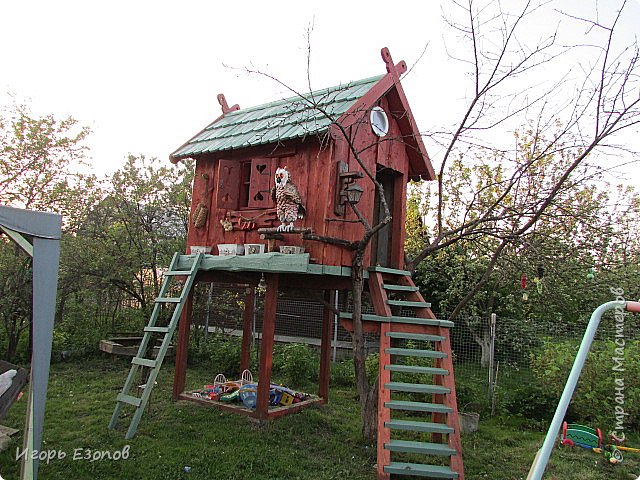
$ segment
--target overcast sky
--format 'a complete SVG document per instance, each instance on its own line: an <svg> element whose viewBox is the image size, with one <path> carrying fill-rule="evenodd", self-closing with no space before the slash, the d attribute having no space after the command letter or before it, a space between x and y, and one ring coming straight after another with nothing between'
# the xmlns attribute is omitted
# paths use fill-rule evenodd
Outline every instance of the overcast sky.
<svg viewBox="0 0 640 480"><path fill-rule="evenodd" d="M314 89L385 73L380 47L388 46L395 61L406 60L410 68L427 49L403 85L420 129L439 127L459 117L466 84L459 65L447 57L443 39L444 29L440 1L279 1L271 2L246 0L242 2L114 0L108 2L59 0L51 1L0 1L0 93L7 104L5 92L13 92L19 99L28 100L34 113L70 114L93 129L90 141L92 162L98 173L109 173L122 164L128 153L151 155L167 161L169 154L221 113L215 96L223 91L229 103L247 107L291 95L267 79L247 76L233 67L255 66L306 92L307 60L305 31L313 23L310 79ZM627 9L623 30L627 36L640 32L640 1L632 0ZM585 16L593 11L574 10L592 2L583 0L553 2ZM618 2L603 0L598 3L601 16ZM427 148L437 163L438 149L427 142ZM448 42L448 49L455 49L455 43Z"/></svg>

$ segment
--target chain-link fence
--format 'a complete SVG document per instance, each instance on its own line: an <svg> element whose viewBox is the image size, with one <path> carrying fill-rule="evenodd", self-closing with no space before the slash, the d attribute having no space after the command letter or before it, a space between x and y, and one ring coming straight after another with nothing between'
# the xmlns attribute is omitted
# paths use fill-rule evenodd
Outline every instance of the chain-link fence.
<svg viewBox="0 0 640 480"><path fill-rule="evenodd" d="M459 400L463 409L475 406L484 410L495 410L496 391L535 381L531 375L530 364L532 357L539 355L543 346L550 343L566 345L567 349L575 349L574 357L584 333L590 312L583 312L584 323L565 324L558 321L540 322L529 322L492 315L477 317L459 317L455 319L455 327L450 330ZM322 291L284 289L279 295L274 340L279 343L301 343L320 347L324 305ZM219 332L236 336L242 336L244 303L248 297L246 287L241 285L199 284L196 290L196 301L194 307L194 324L208 334ZM336 315L332 315L332 360L336 361L351 356L351 335L341 325ZM612 313L604 316L594 344L595 349L599 342L614 341L621 333ZM262 327L263 291L258 287L252 323L252 336L259 343ZM624 334L627 341L640 339L638 319L629 317ZM350 312L350 294L340 291L333 309ZM367 335L367 348L374 354L378 349L378 336ZM363 310L367 313L373 312L366 294L363 300ZM403 315L412 315L412 311L403 311ZM436 316L448 319L447 313Z"/></svg>

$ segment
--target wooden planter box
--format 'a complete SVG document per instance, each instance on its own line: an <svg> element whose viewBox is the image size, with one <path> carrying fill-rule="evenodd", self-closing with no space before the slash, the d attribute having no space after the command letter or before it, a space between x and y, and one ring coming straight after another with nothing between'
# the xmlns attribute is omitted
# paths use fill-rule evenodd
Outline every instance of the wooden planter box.
<svg viewBox="0 0 640 480"><path fill-rule="evenodd" d="M142 341L142 337L136 336L129 336L125 337L114 337L107 339L100 340L99 349L103 352L114 355L127 356L134 357L138 353L139 346ZM173 346L169 346L166 356L171 357L175 356L175 351ZM160 348L159 346L154 346L152 354L152 358L156 358L158 352Z"/></svg>

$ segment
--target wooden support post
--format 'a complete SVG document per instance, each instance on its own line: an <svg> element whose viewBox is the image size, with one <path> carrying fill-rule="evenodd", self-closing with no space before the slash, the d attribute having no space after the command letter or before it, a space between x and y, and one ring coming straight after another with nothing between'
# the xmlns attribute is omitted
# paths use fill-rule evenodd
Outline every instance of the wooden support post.
<svg viewBox="0 0 640 480"><path fill-rule="evenodd" d="M246 289L244 314L243 317L243 328L242 345L240 367L241 372L250 367L250 358L253 330L253 322L255 302L255 286L251 286Z"/></svg>
<svg viewBox="0 0 640 480"><path fill-rule="evenodd" d="M331 329L333 322L334 312L325 305L323 313L323 318L321 340L320 365L319 386L319 396L323 399L323 403L327 403L329 399L330 369L331 355ZM330 305L334 305L335 301L335 290L325 290L324 295L325 302Z"/></svg>
<svg viewBox="0 0 640 480"><path fill-rule="evenodd" d="M260 350L261 356L259 371L259 376L256 409L256 415L259 420L266 420L268 417L269 397L271 380L271 374L273 359L273 349L278 295L279 275L265 273L265 278L267 285L265 299L263 325Z"/></svg>
<svg viewBox="0 0 640 480"><path fill-rule="evenodd" d="M178 400L179 395L184 391L186 380L186 372L190 335L190 326L192 314L193 298L194 288L191 288L183 308L179 322L174 374L173 393L172 397L174 401Z"/></svg>

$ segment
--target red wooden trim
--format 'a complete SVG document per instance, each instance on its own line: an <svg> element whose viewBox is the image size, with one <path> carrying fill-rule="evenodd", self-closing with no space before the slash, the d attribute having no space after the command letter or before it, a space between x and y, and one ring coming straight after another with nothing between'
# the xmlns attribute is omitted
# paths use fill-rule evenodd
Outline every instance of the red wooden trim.
<svg viewBox="0 0 640 480"><path fill-rule="evenodd" d="M394 194L391 226L388 227L392 229L390 259L392 267L402 269L404 265L405 222L406 220L406 194L407 178L406 174L398 175L394 178Z"/></svg>
<svg viewBox="0 0 640 480"><path fill-rule="evenodd" d="M243 371L249 368L250 362L250 356L252 340L252 329L254 312L255 294L255 287L248 287L246 291L245 300L244 298L245 305L243 317L243 328L242 345L240 365L240 370Z"/></svg>
<svg viewBox="0 0 640 480"><path fill-rule="evenodd" d="M268 418L269 396L273 358L273 353L274 337L278 295L279 279L279 274L265 274L265 278L267 285L265 297L264 314L261 341L261 356L257 397L256 410L256 415L258 419L263 420Z"/></svg>
<svg viewBox="0 0 640 480"><path fill-rule="evenodd" d="M384 290L383 285L384 282L382 274L378 272L371 272L368 281L369 290L376 315L385 316L391 316L392 314L390 307L386 302L387 296Z"/></svg>
<svg viewBox="0 0 640 480"><path fill-rule="evenodd" d="M374 105L394 84L394 80L391 74L388 74L383 77L366 93L351 106L336 122L347 128L361 121L364 113ZM337 127L331 126L332 136L344 137Z"/></svg>
<svg viewBox="0 0 640 480"><path fill-rule="evenodd" d="M384 448L385 443L389 443L391 435L389 428L385 427L385 422L390 421L390 409L384 406L385 402L389 402L391 398L390 391L384 386L391 381L390 371L385 369L386 365L390 364L390 356L385 350L391 347L391 339L386 334L390 329L390 324L385 323L380 326L379 369L378 401L377 468L377 476L378 480L389 480L390 474L384 472L384 467L390 464L391 457L390 450Z"/></svg>
<svg viewBox="0 0 640 480"><path fill-rule="evenodd" d="M396 87L394 93L403 111L398 120L404 139L414 139L409 144L408 152L411 164L416 172L422 172L426 169L428 180L436 179L434 169L429 157L400 81L398 76L406 71L406 65L404 61L400 62L390 70L388 62L392 62L390 57L385 60L389 73L382 78L346 112L336 121L346 128L363 119L363 113L373 106L382 96L387 95L394 86ZM332 125L331 133L334 138L341 135L340 130ZM383 49L383 60L385 54Z"/></svg>
<svg viewBox="0 0 640 480"><path fill-rule="evenodd" d="M640 302L627 302L626 305L627 310L630 312L636 313L640 313Z"/></svg>
<svg viewBox="0 0 640 480"><path fill-rule="evenodd" d="M307 400L287 406L277 407L270 409L268 413L267 419L272 420L283 416L289 414L298 412L304 408L308 406L323 402L321 398L312 398Z"/></svg>
<svg viewBox="0 0 640 480"><path fill-rule="evenodd" d="M215 408L232 413L254 418L257 416L255 411L238 404L230 404L218 401L211 400L207 398L195 397L187 393L181 393L178 399L193 402L208 407ZM317 397L287 406L281 406L270 409L266 420L275 419L291 413L296 413L308 406L313 405L318 403L322 403L322 399Z"/></svg>
<svg viewBox="0 0 640 480"><path fill-rule="evenodd" d="M423 308L414 310L418 311L418 316L422 318L435 319L437 318L430 308ZM407 295L407 300L411 301L424 302L426 301L419 290L418 292L409 292ZM415 287L415 284L410 276L399 277L398 284L402 285Z"/></svg>
<svg viewBox="0 0 640 480"><path fill-rule="evenodd" d="M190 325L192 314L193 296L194 288L191 288L182 311L178 327L178 335L175 362L173 390L172 396L175 401L184 390L186 379L186 371L190 332Z"/></svg>
<svg viewBox="0 0 640 480"><path fill-rule="evenodd" d="M378 334L380 332L380 328L381 322L368 322L366 321L362 323L363 332L366 333ZM343 328L349 332L353 333L354 331L353 321L350 319L340 319L340 324Z"/></svg>
<svg viewBox="0 0 640 480"><path fill-rule="evenodd" d="M222 93L221 93L217 95L217 99L222 109L223 116L227 114L228 113L239 110L240 108L238 104L236 104L231 107L229 107L226 99L224 94Z"/></svg>
<svg viewBox="0 0 640 480"><path fill-rule="evenodd" d="M242 406L237 405L225 404L227 403L213 401L206 398L195 397L189 394L185 393L181 393L178 398L180 400L184 400L193 402L209 407L214 407L226 411L237 414L243 415L249 417L254 416L254 411L248 409Z"/></svg>

